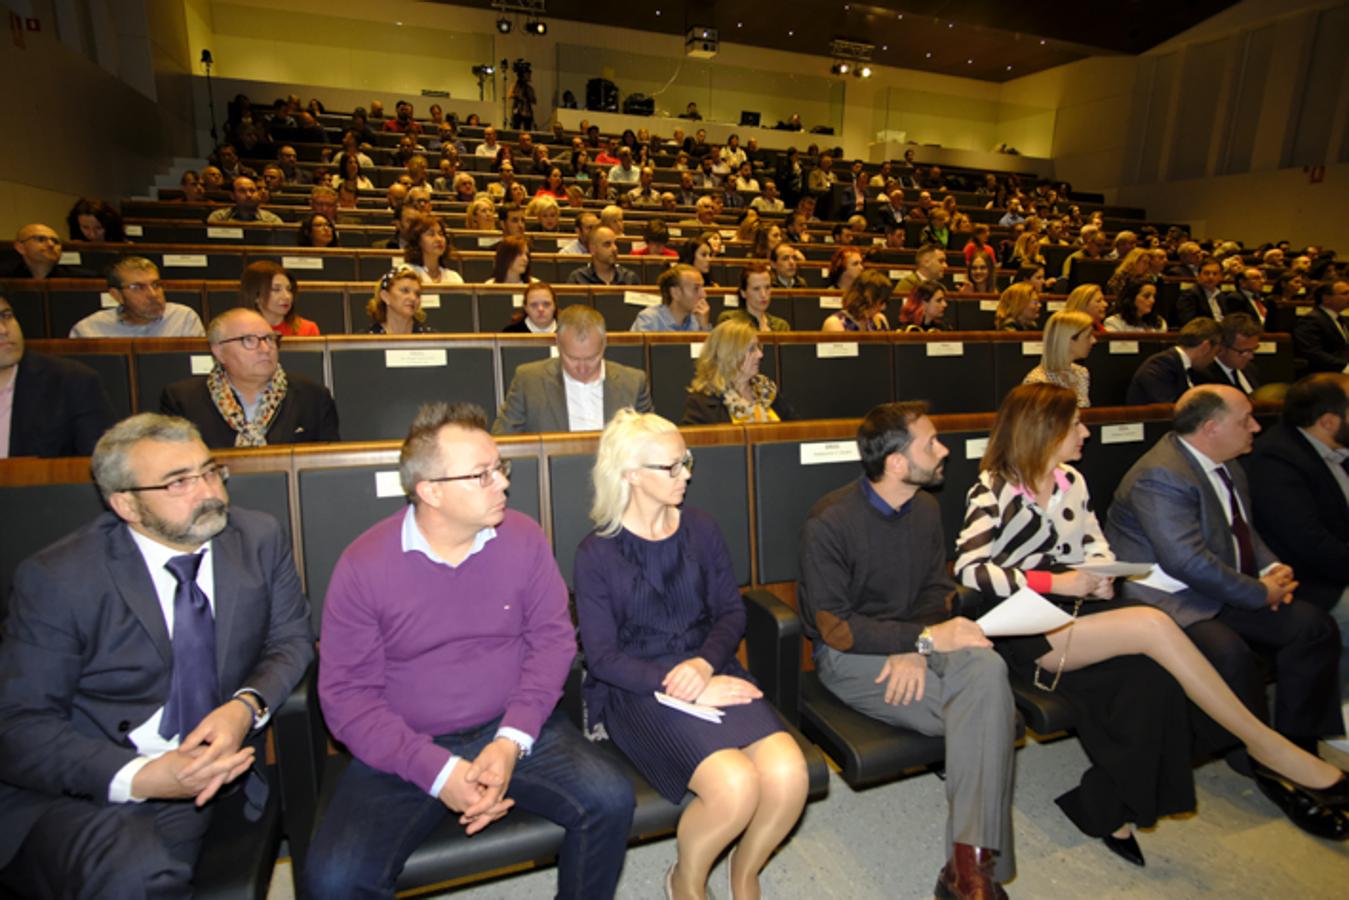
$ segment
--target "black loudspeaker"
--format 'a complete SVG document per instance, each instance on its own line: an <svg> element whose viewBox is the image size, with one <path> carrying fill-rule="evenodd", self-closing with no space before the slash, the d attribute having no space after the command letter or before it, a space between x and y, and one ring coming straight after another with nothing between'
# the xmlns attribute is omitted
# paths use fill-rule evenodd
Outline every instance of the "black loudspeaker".
<svg viewBox="0 0 1349 900"><path fill-rule="evenodd" d="M640 93L633 93L623 99L623 114L649 116L654 115L654 99Z"/></svg>
<svg viewBox="0 0 1349 900"><path fill-rule="evenodd" d="M619 112L619 96L617 88L612 81L600 78L589 79L586 88L586 109L592 111Z"/></svg>

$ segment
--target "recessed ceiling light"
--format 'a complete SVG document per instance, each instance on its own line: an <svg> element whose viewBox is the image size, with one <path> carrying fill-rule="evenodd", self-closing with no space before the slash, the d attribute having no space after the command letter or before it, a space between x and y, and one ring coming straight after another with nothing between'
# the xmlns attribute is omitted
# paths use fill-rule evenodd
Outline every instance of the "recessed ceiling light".
<svg viewBox="0 0 1349 900"><path fill-rule="evenodd" d="M971 59L967 59L967 64L973 64L973 60Z"/></svg>
<svg viewBox="0 0 1349 900"><path fill-rule="evenodd" d="M954 23L948 23L948 29L953 29L954 27Z"/></svg>
<svg viewBox="0 0 1349 900"><path fill-rule="evenodd" d="M396 20L395 25L400 27L404 24L403 23L402 21L397 21Z"/></svg>
<svg viewBox="0 0 1349 900"><path fill-rule="evenodd" d="M790 30L789 29L788 34L789 37L794 36L794 30Z"/></svg>
<svg viewBox="0 0 1349 900"><path fill-rule="evenodd" d="M883 45L882 48L883 51L888 51L888 45Z"/></svg>
<svg viewBox="0 0 1349 900"><path fill-rule="evenodd" d="M743 22L737 22L737 28L743 28Z"/></svg>
<svg viewBox="0 0 1349 900"><path fill-rule="evenodd" d="M1041 39L1039 43L1042 46L1046 45L1046 41L1045 39Z"/></svg>
<svg viewBox="0 0 1349 900"><path fill-rule="evenodd" d="M660 9L656 9L654 14L658 17L662 15L662 11Z"/></svg>
<svg viewBox="0 0 1349 900"><path fill-rule="evenodd" d="M1009 64L1009 65L1006 66L1007 71L1011 71L1013 68L1013 66Z"/></svg>
<svg viewBox="0 0 1349 900"><path fill-rule="evenodd" d="M901 12L897 17L898 20L903 20L904 16Z"/></svg>
<svg viewBox="0 0 1349 900"><path fill-rule="evenodd" d="M931 52L927 52L924 57L929 59L933 56Z"/></svg>

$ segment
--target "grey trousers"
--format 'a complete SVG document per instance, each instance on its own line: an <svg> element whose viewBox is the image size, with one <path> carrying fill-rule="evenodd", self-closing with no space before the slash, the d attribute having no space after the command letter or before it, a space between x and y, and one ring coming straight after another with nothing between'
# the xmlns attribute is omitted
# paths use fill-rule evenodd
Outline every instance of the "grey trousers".
<svg viewBox="0 0 1349 900"><path fill-rule="evenodd" d="M1015 710L1004 661L993 649L969 649L929 656L923 699L906 705L885 703L885 683L874 682L884 665L885 656L843 653L818 643L815 658L820 681L840 700L860 712L888 724L930 736L944 735L946 750L946 788L949 810L946 830L948 859L956 842L997 850L996 879L1007 882L1015 873L1011 815L1014 778Z"/></svg>

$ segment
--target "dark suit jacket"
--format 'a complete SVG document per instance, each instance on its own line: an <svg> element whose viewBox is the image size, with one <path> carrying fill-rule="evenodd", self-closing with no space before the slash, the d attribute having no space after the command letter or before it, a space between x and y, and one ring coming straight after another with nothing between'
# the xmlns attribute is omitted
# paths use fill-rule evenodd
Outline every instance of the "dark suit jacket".
<svg viewBox="0 0 1349 900"><path fill-rule="evenodd" d="M338 416L334 401L326 388L300 375L287 373L288 390L267 432L267 444L283 444L340 441ZM180 416L193 422L201 432L204 442L212 449L234 448L237 433L229 426L216 408L206 384L206 376L193 376L166 386L161 397L160 412Z"/></svg>
<svg viewBox="0 0 1349 900"><path fill-rule="evenodd" d="M1254 523L1275 554L1292 567L1300 584L1295 595L1329 611L1349 583L1349 508L1339 484L1312 444L1296 427L1280 422L1260 436L1249 459Z"/></svg>
<svg viewBox="0 0 1349 900"><path fill-rule="evenodd" d="M1181 263L1177 263L1167 267L1164 271L1165 275L1174 277L1178 277L1192 280L1198 278L1198 267L1193 267Z"/></svg>
<svg viewBox="0 0 1349 900"><path fill-rule="evenodd" d="M563 432L570 430L562 367L559 359L551 358L521 365L517 369L492 430L493 434ZM641 412L654 412L645 372L606 360L603 393L603 413L607 423L619 409L630 406Z"/></svg>
<svg viewBox="0 0 1349 900"><path fill-rule="evenodd" d="M98 376L92 369L78 362L27 350L17 367L10 427L9 456L61 457L90 455L98 439L114 420L111 404Z"/></svg>
<svg viewBox="0 0 1349 900"><path fill-rule="evenodd" d="M1196 384L1213 384L1230 386L1245 392L1237 380L1229 378L1216 360L1209 366L1193 370L1192 377ZM1262 380L1257 364L1252 359L1242 371L1253 392L1261 386Z"/></svg>
<svg viewBox="0 0 1349 900"><path fill-rule="evenodd" d="M1139 367L1131 378L1126 394L1126 405L1142 405L1175 402L1191 385L1182 361L1175 349L1170 347L1149 357Z"/></svg>
<svg viewBox="0 0 1349 900"><path fill-rule="evenodd" d="M9 279L34 279L35 277L22 257L16 255L0 260L0 278ZM66 278L95 277L97 273L82 266L77 266L57 264L49 274L48 278Z"/></svg>
<svg viewBox="0 0 1349 900"><path fill-rule="evenodd" d="M1238 568L1232 531L1219 497L1198 461L1182 445L1174 431L1164 436L1132 466L1118 487L1103 530L1116 556L1122 561L1160 564L1165 573L1189 586L1173 594L1130 581L1124 584L1125 597L1146 601L1168 612L1182 628L1214 617L1225 605L1252 610L1264 607L1267 593L1259 579L1242 574ZM1241 465L1233 461L1226 463L1239 498L1249 518L1252 505L1246 475ZM1257 571L1278 560L1253 527L1252 536Z"/></svg>
<svg viewBox="0 0 1349 900"><path fill-rule="evenodd" d="M722 398L702 392L689 391L679 425L696 425L731 424L730 413ZM772 408L781 421L788 421L794 418L793 411L779 393L772 404Z"/></svg>
<svg viewBox="0 0 1349 900"><path fill-rule="evenodd" d="M1222 299L1225 313L1245 313L1263 325L1265 319L1260 315L1251 299L1241 290L1226 291L1220 295ZM1272 304L1261 297L1261 302L1265 307L1267 316L1272 308Z"/></svg>
<svg viewBox="0 0 1349 900"><path fill-rule="evenodd" d="M11 860L36 820L58 798L72 797L106 804L112 776L138 755L126 736L167 702L171 683L172 642L147 567L124 522L109 512L19 565L0 651L0 837L0 868ZM270 709L277 710L306 671L314 652L308 610L285 535L272 517L237 508L212 543L218 674L223 699L244 686L258 691Z"/></svg>
<svg viewBox="0 0 1349 900"><path fill-rule="evenodd" d="M1349 362L1349 345L1339 327L1331 318L1332 314L1318 305L1309 315L1299 317L1293 329L1294 356L1307 361L1307 373L1326 372L1341 372Z"/></svg>
<svg viewBox="0 0 1349 900"><path fill-rule="evenodd" d="M1192 319L1203 316L1213 318L1214 314L1205 295L1202 287L1197 284L1192 288L1181 292L1177 297L1175 309L1175 323L1178 329ZM1215 298L1220 311L1224 311L1224 301L1221 291Z"/></svg>

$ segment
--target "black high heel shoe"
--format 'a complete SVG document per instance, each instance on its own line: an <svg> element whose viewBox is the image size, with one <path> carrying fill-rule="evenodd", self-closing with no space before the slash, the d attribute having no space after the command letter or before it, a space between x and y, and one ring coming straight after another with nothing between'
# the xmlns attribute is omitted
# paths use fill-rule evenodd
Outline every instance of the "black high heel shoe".
<svg viewBox="0 0 1349 900"><path fill-rule="evenodd" d="M1323 839L1341 841L1349 839L1349 787L1349 778L1343 775L1335 784L1323 789L1313 789L1296 784L1252 759L1254 781L1263 794L1280 808L1291 822L1305 832Z"/></svg>
<svg viewBox="0 0 1349 900"><path fill-rule="evenodd" d="M1283 776L1252 758L1251 763L1256 778L1283 782L1289 785L1295 790L1304 793L1321 806L1341 811L1349 810L1349 776L1342 773L1339 779L1329 787L1317 789L1304 786Z"/></svg>
<svg viewBox="0 0 1349 900"><path fill-rule="evenodd" d="M1134 834L1130 834L1127 838L1119 838L1109 835L1104 836L1102 840L1106 847L1116 855L1129 862L1143 868L1146 864L1140 847Z"/></svg>

